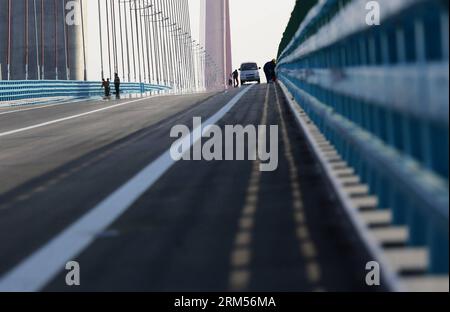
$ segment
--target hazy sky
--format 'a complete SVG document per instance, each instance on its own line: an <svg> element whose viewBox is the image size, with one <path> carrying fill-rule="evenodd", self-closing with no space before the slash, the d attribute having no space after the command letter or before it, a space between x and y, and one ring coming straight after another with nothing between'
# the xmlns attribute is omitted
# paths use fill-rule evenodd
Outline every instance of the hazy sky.
<svg viewBox="0 0 450 312"><path fill-rule="evenodd" d="M242 62L255 61L262 67L264 63L276 57L278 46L295 4L295 0L230 0L230 15L231 15L233 67L235 69L239 67ZM98 46L99 39L98 30L98 20L97 1L87 1L88 7L88 18L87 27L88 31L87 40L87 45L94 47ZM197 40L201 38L199 31L200 27L200 0L189 0L193 38ZM88 50L88 79L97 80L100 72L99 60L100 58L98 49Z"/></svg>
<svg viewBox="0 0 450 312"><path fill-rule="evenodd" d="M233 69L238 68L242 62L253 61L257 62L262 66L266 62L276 57L278 46L295 4L295 0L230 0L230 9L232 32L232 39ZM190 0L191 13L191 17L194 36L199 38L199 22L200 0Z"/></svg>

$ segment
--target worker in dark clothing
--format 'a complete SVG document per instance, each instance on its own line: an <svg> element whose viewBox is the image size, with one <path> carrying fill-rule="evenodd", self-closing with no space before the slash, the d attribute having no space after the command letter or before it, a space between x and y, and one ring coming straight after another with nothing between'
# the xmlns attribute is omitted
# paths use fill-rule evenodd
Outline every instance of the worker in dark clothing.
<svg viewBox="0 0 450 312"><path fill-rule="evenodd" d="M103 79L102 80L102 88L104 88L105 92L105 97L109 97L110 95L110 82L109 77L107 80Z"/></svg>
<svg viewBox="0 0 450 312"><path fill-rule="evenodd" d="M114 83L116 96L118 99L120 96L120 86L121 82L119 77L117 73L115 73Z"/></svg>
<svg viewBox="0 0 450 312"><path fill-rule="evenodd" d="M276 62L274 58L273 60L265 64L264 69L263 67L264 71L267 81L267 83L272 83L270 82L276 81L276 72L275 74Z"/></svg>
<svg viewBox="0 0 450 312"><path fill-rule="evenodd" d="M239 87L239 74L238 70L235 70L232 75L233 75L234 86L235 88Z"/></svg>

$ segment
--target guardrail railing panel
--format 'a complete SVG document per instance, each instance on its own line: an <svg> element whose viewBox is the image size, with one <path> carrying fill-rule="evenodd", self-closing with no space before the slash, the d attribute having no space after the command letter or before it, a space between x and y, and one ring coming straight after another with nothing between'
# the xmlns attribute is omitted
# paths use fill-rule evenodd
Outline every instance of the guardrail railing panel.
<svg viewBox="0 0 450 312"><path fill-rule="evenodd" d="M297 100L309 117L336 148L342 157L356 172L378 198L380 207L393 209L393 223L408 226L410 246L427 246L430 252L429 271L433 273L448 273L449 259L448 237L449 187L449 81L448 2L439 0L379 0L382 20L379 26L366 25L366 0L322 0L309 13L289 45L282 53L277 66L278 76Z"/></svg>
<svg viewBox="0 0 450 312"><path fill-rule="evenodd" d="M0 102L4 102L17 100L53 97L63 96L79 98L86 98L103 95L104 91L101 86L101 82L77 81L38 80L40 81L0 81ZM122 94L136 94L150 92L160 92L170 90L170 88L165 86L142 83L121 83L120 90ZM110 89L114 89L113 83Z"/></svg>

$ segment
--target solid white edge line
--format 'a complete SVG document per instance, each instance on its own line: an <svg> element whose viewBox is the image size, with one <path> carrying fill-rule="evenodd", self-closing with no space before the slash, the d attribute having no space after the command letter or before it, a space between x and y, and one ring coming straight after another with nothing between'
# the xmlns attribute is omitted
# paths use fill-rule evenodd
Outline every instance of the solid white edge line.
<svg viewBox="0 0 450 312"><path fill-rule="evenodd" d="M369 232L367 227L361 219L357 209L353 204L348 194L341 186L331 167L320 150L316 142L310 133L306 124L298 112L299 106L285 85L280 80L279 83L287 100L289 107L297 122L300 129L302 129L306 136L310 145L314 151L328 179L331 183L338 196L336 196L351 220L353 225L361 236L362 240L368 249L371 255L380 265L382 271L381 273L389 288L396 292L401 292L405 290L404 286L400 281L397 274L392 270L380 246L374 237Z"/></svg>
<svg viewBox="0 0 450 312"><path fill-rule="evenodd" d="M6 115L16 113L23 112L40 109L49 108L56 106L59 106L67 104L68 103L60 103L56 102L58 103L48 104L39 104L34 107L30 107L22 108L17 107L17 109L14 109L7 111L0 112L0 115ZM12 108L14 108L13 106Z"/></svg>
<svg viewBox="0 0 450 312"><path fill-rule="evenodd" d="M95 98L72 98L74 99L56 100L48 101L40 103L34 104L13 105L11 106L0 106L0 115L4 115L23 112L40 109L51 108L57 106L61 106L73 104L78 104L83 102L87 104L100 104L106 101L101 99Z"/></svg>
<svg viewBox="0 0 450 312"><path fill-rule="evenodd" d="M99 112L108 110L126 105L143 100L144 99L136 99L138 100L129 101L122 103L102 108L82 113L62 118L49 121L34 125L18 129L8 131L1 133L0 132L0 137L4 137L10 135L19 133L42 127L51 125L78 118L82 117Z"/></svg>
<svg viewBox="0 0 450 312"><path fill-rule="evenodd" d="M116 220L144 194L162 176L177 162L171 158L169 149L157 159L150 164L79 219L59 234L4 275L0 280L0 291L13 292L24 292L39 291L59 273L65 268L66 263L77 256L95 240L97 234L102 232ZM223 107L203 124L203 128L207 128L222 119L253 86L250 86L241 91ZM198 137L192 137L190 148L194 145L204 131L200 131ZM199 132L194 129L193 133Z"/></svg>
<svg viewBox="0 0 450 312"><path fill-rule="evenodd" d="M39 128L50 125L82 117L99 112L119 107L140 101L142 101L159 97L167 96L167 94L158 95L145 97L113 105L74 115L66 117L53 120L30 126L8 131L0 133L0 137L2 137ZM67 103L49 104L48 105L26 109L20 110L21 109L0 113L0 115L5 114L15 113L37 109L41 109L71 104L75 104L77 102L71 102ZM96 104L100 104L104 101L98 100L91 101Z"/></svg>

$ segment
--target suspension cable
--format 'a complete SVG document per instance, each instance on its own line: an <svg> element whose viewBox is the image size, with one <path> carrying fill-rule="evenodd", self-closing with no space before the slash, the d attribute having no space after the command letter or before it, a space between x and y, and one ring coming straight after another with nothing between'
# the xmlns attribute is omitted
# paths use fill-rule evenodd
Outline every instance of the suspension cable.
<svg viewBox="0 0 450 312"><path fill-rule="evenodd" d="M112 75L111 50L110 33L109 12L109 8L108 4L109 0L107 0L105 1L106 5L106 19L107 25L106 29L107 41L108 51L109 69L109 77L111 80Z"/></svg>
<svg viewBox="0 0 450 312"><path fill-rule="evenodd" d="M142 9L143 9L141 4L142 4L140 0L139 1L139 9L138 11L139 23L141 47L141 59L142 63L143 79L144 83L146 79L146 72L145 55L144 38L142 23Z"/></svg>
<svg viewBox="0 0 450 312"><path fill-rule="evenodd" d="M173 57L173 53L172 44L169 32L170 22L170 18L168 17L163 25L164 27L164 31L168 48L168 56L169 62L168 60L169 76L169 83L172 87L173 86L174 82L174 76ZM164 12L167 12L168 16L170 16L169 8L168 5L169 5L168 1L164 1L163 3L164 7Z"/></svg>
<svg viewBox="0 0 450 312"><path fill-rule="evenodd" d="M28 80L29 78L28 68L29 66L29 0L25 0L25 80Z"/></svg>
<svg viewBox="0 0 450 312"><path fill-rule="evenodd" d="M57 80L59 79L58 70L58 9L57 0L54 0L54 36L55 34L54 43L54 47L55 61L54 66L55 64L55 80Z"/></svg>
<svg viewBox="0 0 450 312"><path fill-rule="evenodd" d="M41 42L41 67L42 73L41 78L44 79L45 79L45 50L44 45L45 41L44 22L44 0L41 0L41 4L40 21L40 30Z"/></svg>
<svg viewBox="0 0 450 312"><path fill-rule="evenodd" d="M147 13L148 9L148 0L145 0L144 8L142 14L144 21L144 25L146 41L147 67L148 78L148 82L151 83L151 74L150 51L149 46L150 42L149 38L148 21L148 17Z"/></svg>
<svg viewBox="0 0 450 312"><path fill-rule="evenodd" d="M166 80L167 78L165 66L166 65L165 54L165 48L163 35L162 30L160 24L160 19L159 21L157 17L155 23L157 26L160 43L161 68L162 82L164 84L166 84ZM161 9L160 2L159 0L155 0L155 5L157 2L157 12L162 14L158 15L163 16Z"/></svg>
<svg viewBox="0 0 450 312"><path fill-rule="evenodd" d="M136 83L137 79L136 60L135 53L134 35L133 20L132 8L131 4L131 0L129 2L130 24L131 26L132 51L133 56L134 72L134 80Z"/></svg>
<svg viewBox="0 0 450 312"><path fill-rule="evenodd" d="M174 57L175 55L174 64L176 72L177 82L177 88L178 90L181 86L181 74L180 61L177 36L179 25L177 24L175 12L175 5L174 0L169 0L170 2L170 15L171 15L174 22L173 24L174 24L175 29L171 31L172 36L172 40L174 48Z"/></svg>
<svg viewBox="0 0 450 312"><path fill-rule="evenodd" d="M166 25L169 19L166 15L166 0L163 0L161 6L162 4L162 9L164 13L164 18L162 22L162 28L165 44L166 65L167 80L165 84L170 85L171 83L172 74L171 71L171 65L170 48L168 35L167 30L167 25Z"/></svg>
<svg viewBox="0 0 450 312"><path fill-rule="evenodd" d="M101 69L101 78L104 79L104 69L103 50L103 45L102 26L102 20L101 7L100 0L98 0L98 11L99 29L99 39L100 51Z"/></svg>
<svg viewBox="0 0 450 312"><path fill-rule="evenodd" d="M167 30L168 39L170 54L170 61L172 76L172 86L175 88L177 85L177 79L176 58L176 53L174 44L173 35L172 31L175 26L176 28L176 23L174 22L173 17L171 11L172 11L171 4L172 6L171 0L166 1L166 7L167 13L169 17L168 21Z"/></svg>
<svg viewBox="0 0 450 312"><path fill-rule="evenodd" d="M123 80L125 80L125 65L124 56L123 39L122 20L122 12L120 0L119 0L118 7L119 18L120 36L121 55L122 67Z"/></svg>
<svg viewBox="0 0 450 312"><path fill-rule="evenodd" d="M7 4L8 24L7 44L7 55L6 59L7 71L7 80L10 80L11 72L11 31L12 13L11 0L8 0Z"/></svg>
<svg viewBox="0 0 450 312"><path fill-rule="evenodd" d="M139 35L138 18L138 14L137 9L136 0L134 0L134 4L135 8L134 7L135 15L134 13L135 17L136 34L137 52L138 65L139 77L139 82L142 83L141 65L140 52L140 48L138 40L139 40Z"/></svg>
<svg viewBox="0 0 450 312"><path fill-rule="evenodd" d="M83 4L83 0L80 0L80 9L81 19L82 35L82 39L83 55L84 71L83 75L84 79L84 81L87 81L87 70L86 53L85 34L84 19Z"/></svg>
<svg viewBox="0 0 450 312"><path fill-rule="evenodd" d="M161 72L159 46L160 46L159 42L159 38L158 33L157 24L153 22L153 18L152 20L152 24L154 39L155 45L154 43L155 52L156 66L156 70L157 84L160 84ZM157 18L157 12L155 11L154 10L151 16L153 17L156 16ZM155 9L155 5L153 8Z"/></svg>
<svg viewBox="0 0 450 312"><path fill-rule="evenodd" d="M111 0L111 7L110 5L111 11L111 22L112 32L111 30L112 36L113 58L114 64L114 74L119 72L118 71L118 66L117 49L117 45L116 26L115 5L115 0ZM112 75L111 78L112 80Z"/></svg>
<svg viewBox="0 0 450 312"><path fill-rule="evenodd" d="M195 85L195 74L193 60L193 44L191 28L190 22L190 18L189 5L188 0L184 0L183 2L185 9L185 21L189 37L188 53L190 70L191 76L192 74L191 88L194 89Z"/></svg>
<svg viewBox="0 0 450 312"><path fill-rule="evenodd" d="M36 57L37 74L37 78L39 81L41 76L40 67L39 46L38 28L37 15L37 11L36 0L33 0L34 18L35 39Z"/></svg>
<svg viewBox="0 0 450 312"><path fill-rule="evenodd" d="M126 3L125 1L123 2L124 6L124 15L125 33L126 42L127 60L127 72L128 82L132 81L131 80L130 69L130 59L129 46L128 21L127 14Z"/></svg>
<svg viewBox="0 0 450 312"><path fill-rule="evenodd" d="M186 83L184 71L184 66L182 54L181 35L183 33L183 29L179 19L179 13L178 0L173 0L173 16L174 16L177 27L177 31L175 32L175 36L178 54L178 58L177 63L179 70L179 78L180 90L184 89L185 83Z"/></svg>
<svg viewBox="0 0 450 312"><path fill-rule="evenodd" d="M184 40L187 33L186 34L186 29L184 28L182 15L183 13L181 6L181 0L177 0L178 10L177 8L178 16L178 22L181 28L182 33L179 39L180 43L180 47L182 52L181 57L183 64L183 81L184 89L187 89L189 85L189 80L188 82L189 76L187 70L187 69L186 48Z"/></svg>
<svg viewBox="0 0 450 312"><path fill-rule="evenodd" d="M145 14L146 20L145 18L148 39L147 40L148 45L149 63L149 82L152 83L154 82L155 73L154 60L153 46L154 44L152 35L151 20L150 16L151 12L151 8L154 6L148 1L150 0L146 0L146 7Z"/></svg>
<svg viewBox="0 0 450 312"><path fill-rule="evenodd" d="M68 42L68 35L66 19L65 14L65 10L66 0L62 0L62 18L64 33L64 42L65 60L66 80L70 80L70 68L69 61Z"/></svg>

